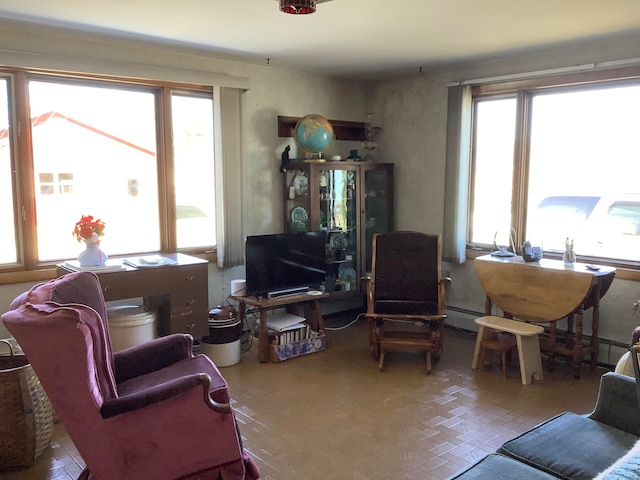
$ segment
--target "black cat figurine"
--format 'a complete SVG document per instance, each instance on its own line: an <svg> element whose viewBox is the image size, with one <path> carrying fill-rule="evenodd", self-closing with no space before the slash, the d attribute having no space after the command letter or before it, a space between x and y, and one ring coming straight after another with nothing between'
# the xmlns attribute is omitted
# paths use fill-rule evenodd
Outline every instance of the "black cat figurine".
<svg viewBox="0 0 640 480"><path fill-rule="evenodd" d="M286 172L287 168L286 167L290 160L289 159L289 154L291 147L287 145L284 150L281 156L281 160L279 172Z"/></svg>

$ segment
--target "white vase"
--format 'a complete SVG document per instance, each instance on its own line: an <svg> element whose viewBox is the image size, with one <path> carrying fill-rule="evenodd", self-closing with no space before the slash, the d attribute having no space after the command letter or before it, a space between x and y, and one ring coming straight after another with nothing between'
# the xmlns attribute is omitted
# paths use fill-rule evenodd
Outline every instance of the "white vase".
<svg viewBox="0 0 640 480"><path fill-rule="evenodd" d="M86 247L79 255L78 258L81 267L96 266L104 266L108 257L99 247L97 236L96 238L84 239Z"/></svg>

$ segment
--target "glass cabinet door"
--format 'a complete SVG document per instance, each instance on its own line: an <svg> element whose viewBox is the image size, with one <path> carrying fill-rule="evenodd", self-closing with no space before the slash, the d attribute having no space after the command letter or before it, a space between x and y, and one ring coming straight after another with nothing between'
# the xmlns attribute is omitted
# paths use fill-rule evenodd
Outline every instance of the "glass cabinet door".
<svg viewBox="0 0 640 480"><path fill-rule="evenodd" d="M385 233L393 230L393 220L392 216L393 208L392 202L393 198L393 184L392 171L390 167L382 166L378 168L365 169L363 172L364 208L364 214L362 218L364 234L364 245L362 251L364 255L363 275L371 272L372 258L372 242L373 238L376 233Z"/></svg>
<svg viewBox="0 0 640 480"><path fill-rule="evenodd" d="M285 211L285 226L286 232L292 233L297 232L304 232L312 230L311 226L310 209L310 170L308 165L301 165L296 168L287 170L285 178L285 199L284 203Z"/></svg>
<svg viewBox="0 0 640 480"><path fill-rule="evenodd" d="M319 205L319 229L327 231L327 275L324 290L328 292L357 290L358 286L357 268L358 252L357 206L356 169L327 169L320 167L318 171Z"/></svg>
<svg viewBox="0 0 640 480"><path fill-rule="evenodd" d="M393 231L393 163L347 162L294 162L289 164L284 179L284 215L286 232L326 231L327 235L325 292L350 292L355 295L361 287L360 278L371 271L372 243L374 234Z"/></svg>

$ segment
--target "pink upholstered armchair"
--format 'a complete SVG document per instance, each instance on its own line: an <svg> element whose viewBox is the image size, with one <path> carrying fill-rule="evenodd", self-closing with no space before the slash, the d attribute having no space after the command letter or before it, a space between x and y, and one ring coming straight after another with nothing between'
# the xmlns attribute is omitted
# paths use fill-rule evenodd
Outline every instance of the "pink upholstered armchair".
<svg viewBox="0 0 640 480"><path fill-rule="evenodd" d="M38 285L16 298L2 320L24 350L67 431L88 467L81 478L101 480L187 479L212 480L258 479L259 471L242 446L226 382L213 362L204 355L192 356L190 335L170 335L118 352L112 352L106 321L106 308L98 277L90 272L78 272Z"/></svg>

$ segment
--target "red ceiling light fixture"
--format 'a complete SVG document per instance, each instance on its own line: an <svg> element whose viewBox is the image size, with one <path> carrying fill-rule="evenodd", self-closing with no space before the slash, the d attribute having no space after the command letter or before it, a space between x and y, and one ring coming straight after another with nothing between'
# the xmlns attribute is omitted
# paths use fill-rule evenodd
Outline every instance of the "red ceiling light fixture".
<svg viewBox="0 0 640 480"><path fill-rule="evenodd" d="M279 0L279 8L281 12L291 14L297 15L304 14L310 14L316 12L316 5L331 0Z"/></svg>

